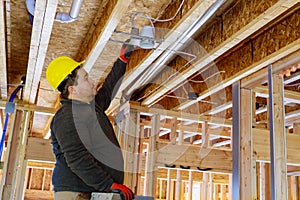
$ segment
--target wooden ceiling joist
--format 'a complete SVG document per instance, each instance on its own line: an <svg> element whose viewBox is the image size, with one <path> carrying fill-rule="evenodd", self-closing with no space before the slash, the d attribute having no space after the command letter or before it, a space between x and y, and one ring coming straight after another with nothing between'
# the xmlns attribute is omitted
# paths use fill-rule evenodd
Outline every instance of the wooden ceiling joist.
<svg viewBox="0 0 300 200"><path fill-rule="evenodd" d="M164 87L158 89L145 99L142 103L142 105L150 105L154 103L171 89L175 88L197 72L207 66L213 61L223 55L237 45L262 28L285 12L299 2L296 0L289 0L291 1L280 0L274 5L265 11L261 11L261 15L260 15L242 28L214 49L190 67L185 70L177 76L166 83L164 83ZM207 92L201 93L197 100L187 101L176 107L180 110L186 108L195 103L207 97L221 89L222 88L213 87ZM244 76L237 76L232 78L233 82L247 76L254 72L254 70L248 72L244 70ZM276 61L283 57L275 56L271 63ZM260 64L265 64L260 67L261 68L265 66L271 62L263 63L260 62ZM294 51L289 51L290 54ZM288 55L288 53L281 55ZM260 68L256 68L255 71L259 69ZM258 62L255 66L259 64Z"/></svg>
<svg viewBox="0 0 300 200"><path fill-rule="evenodd" d="M30 103L35 103L37 93L44 63L47 50L54 21L58 0L45 1L43 0L37 0L35 7L35 13L33 24L31 39L30 47L29 58L26 77L26 81L24 93L24 101Z"/></svg>
<svg viewBox="0 0 300 200"><path fill-rule="evenodd" d="M235 82L244 78L268 65L273 63L300 49L300 40L296 40L296 41L277 51L269 56L258 62L251 65L233 76L226 79L221 82L220 83L213 86L206 91L199 94L199 96L197 100L193 100L187 101L180 105L175 108L179 110L186 108L203 99L231 85Z"/></svg>
<svg viewBox="0 0 300 200"><path fill-rule="evenodd" d="M157 48L153 50L141 61L125 76L121 86L118 93L117 92L116 98L112 102L110 107L108 110L109 113L113 112L119 104L118 100L121 96L124 89L128 92L133 91L141 86L143 84L132 86L132 82L141 76L149 76L149 73L144 73L147 69L153 62L155 65L157 59L163 54L164 56L160 58L163 62L167 57L169 58L175 55L177 51L172 51L172 49L179 49L181 44L182 40L178 40L181 36L189 34L188 38L196 32L200 27L194 24L200 20L201 18L214 3L218 1L215 0L208 1L199 1L191 8L187 14L183 16L181 20L169 31L165 34L163 41ZM190 27L194 27L191 31ZM161 62L160 65L163 65Z"/></svg>
<svg viewBox="0 0 300 200"><path fill-rule="evenodd" d="M108 2L106 6L106 10L108 13L101 19L101 23L98 23L98 25L93 33L94 37L91 37L91 40L87 46L86 49L86 52L83 52L83 55L87 55L87 56L80 59L86 59L84 66L85 70L88 72L91 70L99 56L102 52L105 46L109 40L116 27L120 21L120 20L127 9L131 1L129 0L123 0L121 1L113 0ZM91 48L87 48L88 47L92 47L92 50Z"/></svg>
<svg viewBox="0 0 300 200"><path fill-rule="evenodd" d="M2 1L0 3L0 78L0 98L2 99L6 99L7 97L7 70L6 51L6 37L5 30L6 28L5 24L4 3L6 2Z"/></svg>

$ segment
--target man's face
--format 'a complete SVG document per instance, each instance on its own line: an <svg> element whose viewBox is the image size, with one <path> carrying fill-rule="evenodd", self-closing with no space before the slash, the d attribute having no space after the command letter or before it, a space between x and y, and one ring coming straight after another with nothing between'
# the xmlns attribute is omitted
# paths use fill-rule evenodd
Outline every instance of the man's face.
<svg viewBox="0 0 300 200"><path fill-rule="evenodd" d="M73 85L73 97L79 100L86 102L90 102L94 97L96 93L96 88L94 83L93 80L89 77L87 72L82 68L79 68L77 72L77 85Z"/></svg>

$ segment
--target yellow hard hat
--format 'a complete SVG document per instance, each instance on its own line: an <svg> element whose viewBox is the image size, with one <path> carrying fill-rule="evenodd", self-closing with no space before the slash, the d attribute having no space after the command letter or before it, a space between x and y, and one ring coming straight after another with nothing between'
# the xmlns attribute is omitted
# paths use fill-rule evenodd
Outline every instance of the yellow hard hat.
<svg viewBox="0 0 300 200"><path fill-rule="evenodd" d="M57 89L57 88L60 84L73 70L84 62L77 62L71 58L66 56L60 56L51 61L51 62L48 66L47 70L46 71L46 78L49 84L55 89Z"/></svg>

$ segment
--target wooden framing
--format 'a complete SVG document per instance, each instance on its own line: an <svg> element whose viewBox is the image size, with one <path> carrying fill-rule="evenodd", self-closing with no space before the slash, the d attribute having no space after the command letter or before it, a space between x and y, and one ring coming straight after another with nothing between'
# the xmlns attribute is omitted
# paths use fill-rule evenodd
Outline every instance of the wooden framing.
<svg viewBox="0 0 300 200"><path fill-rule="evenodd" d="M36 0L35 19L33 25L32 34L31 39L29 57L28 66L26 77L25 89L24 94L24 101L31 104L35 103L41 75L48 46L50 38L52 27L54 22L55 16L58 0L45 1L43 0Z"/></svg>
<svg viewBox="0 0 300 200"><path fill-rule="evenodd" d="M215 0L211 0L209 1L199 1L194 4L189 5L193 8L188 10L188 12L184 15L182 17L178 22L174 21L170 22L169 26L173 26L171 30L168 26L168 32L160 37L164 37L164 42L161 43L157 49L150 52L142 61L137 61L140 63L135 63L131 62L128 64L135 65L134 70L130 71L130 73L125 76L123 82L119 91L116 97L120 98L124 89L131 90L137 89L140 86L132 87L132 82L138 77L144 74L144 71L148 68L149 64L154 62L163 52L163 51L168 50L164 54L166 54L159 59L165 60L163 59L170 56L173 57L176 52L171 50L173 49L167 50L167 48L171 48L170 45L176 43L179 49L181 41L177 41L180 35L186 35L189 30L189 35L193 33L198 30L196 28L191 30L190 29L194 23L200 20L203 14L209 9L212 4L216 2ZM112 113L118 106L119 102L115 99L108 110L109 113ZM165 28L162 26L162 32L165 32ZM132 57L131 60L135 60ZM133 68L130 65L129 68ZM136 55L137 57L140 55Z"/></svg>
<svg viewBox="0 0 300 200"><path fill-rule="evenodd" d="M123 147L124 153L124 160L126 160L124 168L125 170L124 181L125 185L126 185L131 188L137 188L138 182L137 176L138 174L138 156L139 142L140 134L139 136L140 119L139 112L130 110L130 113L129 118L126 119L127 123L126 122L127 125L125 129L125 138Z"/></svg>
<svg viewBox="0 0 300 200"><path fill-rule="evenodd" d="M198 61L187 69L180 73L180 75L164 84L164 86L158 89L143 101L142 105L151 105L155 101L157 101L157 97L162 96L169 91L177 87L189 77L191 77L195 72L200 70L222 55L226 53L230 49L238 45L242 41L263 27L268 23L279 16L298 2L294 0L288 1L280 0L274 5L269 9L263 12L256 18L249 23L234 34L232 34L230 38L226 37L226 41L225 41L217 47L204 56ZM211 87L210 85L209 91L201 92L197 100L187 101L176 107L176 108L180 110L184 109L193 104L230 85L236 81L243 78L260 69L270 63L283 58L279 55L274 55L272 59L269 57L268 63L261 62L254 65L246 69L241 71L240 75L236 75L220 83L218 87L217 86ZM289 51L284 54L286 56L293 51ZM215 31L211 33L215 35Z"/></svg>
<svg viewBox="0 0 300 200"><path fill-rule="evenodd" d="M270 100L270 140L271 168L271 172L272 198L277 199L288 199L287 187L288 189L287 180L287 168L286 163L287 159L286 148L286 131L284 125L284 115L283 92L283 79L276 74L272 75L272 66L269 66L269 88Z"/></svg>
<svg viewBox="0 0 300 200"><path fill-rule="evenodd" d="M293 77L283 79L278 75L293 65L300 65L300 32L296 30L300 17L300 0L274 0L264 1L252 0L226 1L227 5L216 13L209 13L212 17L205 19L201 18L210 11L212 6L222 1L212 0L206 1L194 0L185 2L176 19L164 24L155 21L155 26L159 37L164 39L162 43L150 51L139 49L133 53L122 86L108 111L111 115L118 105L120 95L125 92L130 93L140 88L143 82L151 78L154 84L146 88L138 98L146 94L139 103L131 102L130 117L123 121L118 128L118 137L125 152L125 184L134 190L137 194L170 199L181 199L186 194L188 199L192 199L192 188L199 185L202 199L231 199L233 189L232 174L233 156L231 135L234 124L232 118L232 84L240 81L241 94L239 143L240 156L239 199L271 199L271 185L273 190L273 198L296 200L299 196L300 136L299 113L300 97L299 92L283 89L283 84L292 83L299 79L299 72L294 73ZM43 76L46 52L52 57L53 53L47 51L58 1L54 0L47 1L37 0L31 41L26 83L24 92L25 102L16 104L16 112L13 116L0 189L2 199L23 199L25 189L23 183L26 178L26 166L38 168L53 168L54 159L49 140L30 137L34 114L53 115L58 108L32 105L36 103L41 80ZM92 25L78 52L68 52L81 60L86 59L85 70L92 72L99 69L93 67L122 18L127 17L128 7L132 1L128 0L121 1L113 0L107 2L103 18ZM0 113L3 114L8 92L7 71L9 64L8 45L6 40L4 2L0 3L0 80ZM272 100L269 108L263 109L264 114L257 115L260 125L255 118L255 94L263 102ZM178 55L178 50L197 54L195 62L186 64L188 60ZM266 87L268 65L273 63L272 90ZM161 16L166 17L172 13L180 1L174 1ZM194 91L200 97L190 100L184 98L190 90ZM219 78L206 80L217 68L219 72ZM191 36L200 45L194 46L186 41ZM164 95L173 93L183 98L179 100ZM151 77L144 71L148 70L157 76ZM268 118L274 122L268 124L266 112L270 112ZM154 108L156 103L165 109ZM189 187L189 192L185 193L185 187ZM200 84L194 81L203 81L207 82ZM162 71L167 64L169 69ZM234 21L239 16L242 20ZM292 109L291 104L298 104ZM169 29L164 32L158 29ZM46 187L43 181L42 190ZM288 108L285 115L284 107ZM50 123L48 120L47 131Z"/></svg>
<svg viewBox="0 0 300 200"><path fill-rule="evenodd" d="M296 176L292 176L290 177L291 181L291 187L289 187L291 192L290 191L291 195L291 200L297 200L298 198L300 193L299 192L299 178ZM295 123L293 126L293 133L296 134L300 134L300 125L299 123Z"/></svg>
<svg viewBox="0 0 300 200"><path fill-rule="evenodd" d="M177 169L179 170L176 170L176 187L175 192L176 190L175 196L175 200L179 200L181 199L182 191L182 181L181 174L181 170Z"/></svg>
<svg viewBox="0 0 300 200"><path fill-rule="evenodd" d="M252 101L253 99L252 94L252 90L246 89L241 89L241 95L240 99L241 103L241 108L240 121L241 125L240 136L240 148L241 152L240 157L241 158L240 162L241 166L240 177L240 197L245 200L250 198L251 199L258 199L256 189L256 161L253 153L253 149L252 126L253 119L252 114L253 110L252 107L256 105Z"/></svg>
<svg viewBox="0 0 300 200"><path fill-rule="evenodd" d="M6 2L1 1L0 4L0 53L0 78L1 76L0 83L0 98L2 99L6 99L7 97L7 73L6 54L6 46L5 27L6 27L5 22L5 18L4 3Z"/></svg>
<svg viewBox="0 0 300 200"><path fill-rule="evenodd" d="M157 168L156 164L157 156L157 150L156 141L157 143L159 133L160 115L157 114L152 116L151 123L152 121L152 126L150 138L148 151L147 153L146 170L145 175L146 173L146 178L145 182L146 188L146 196L155 196L156 192L156 188Z"/></svg>
<svg viewBox="0 0 300 200"><path fill-rule="evenodd" d="M90 42L88 43L86 47L86 52L82 52L81 60L86 60L84 66L85 70L88 72L91 70L99 56L102 52L106 44L109 40L110 37L114 31L118 23L122 17L129 5L130 1L131 0L124 0L120 1L112 0L114 1L109 1L106 9L111 12L107 16L106 14L106 19L103 17L96 28L96 30L92 32L93 36ZM93 35L96 34L98 35Z"/></svg>
<svg viewBox="0 0 300 200"><path fill-rule="evenodd" d="M16 164L16 152L19 141L18 134L18 130L20 127L20 123L22 118L21 111L18 111L13 113L12 118L12 122L11 127L13 127L10 131L9 137L7 143L8 141L7 152L8 152L6 157L5 155L4 167L3 167L1 183L0 188L0 197L4 199L10 199L10 197L13 197L15 188L12 188L13 178L12 176L15 174L14 171Z"/></svg>

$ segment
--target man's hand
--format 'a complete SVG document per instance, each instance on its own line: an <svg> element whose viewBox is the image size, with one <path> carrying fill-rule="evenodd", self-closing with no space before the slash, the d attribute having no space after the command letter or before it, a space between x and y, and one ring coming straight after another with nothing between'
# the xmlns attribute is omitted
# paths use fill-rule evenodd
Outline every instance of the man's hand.
<svg viewBox="0 0 300 200"><path fill-rule="evenodd" d="M130 200L134 199L134 194L131 189L130 189L126 186L121 184L115 183L114 182L108 192L117 193L119 193L121 197L122 200Z"/></svg>
<svg viewBox="0 0 300 200"><path fill-rule="evenodd" d="M131 39L127 39L123 45L122 46L119 58L124 62L127 63L133 50L134 50L134 46L129 44L130 40Z"/></svg>

